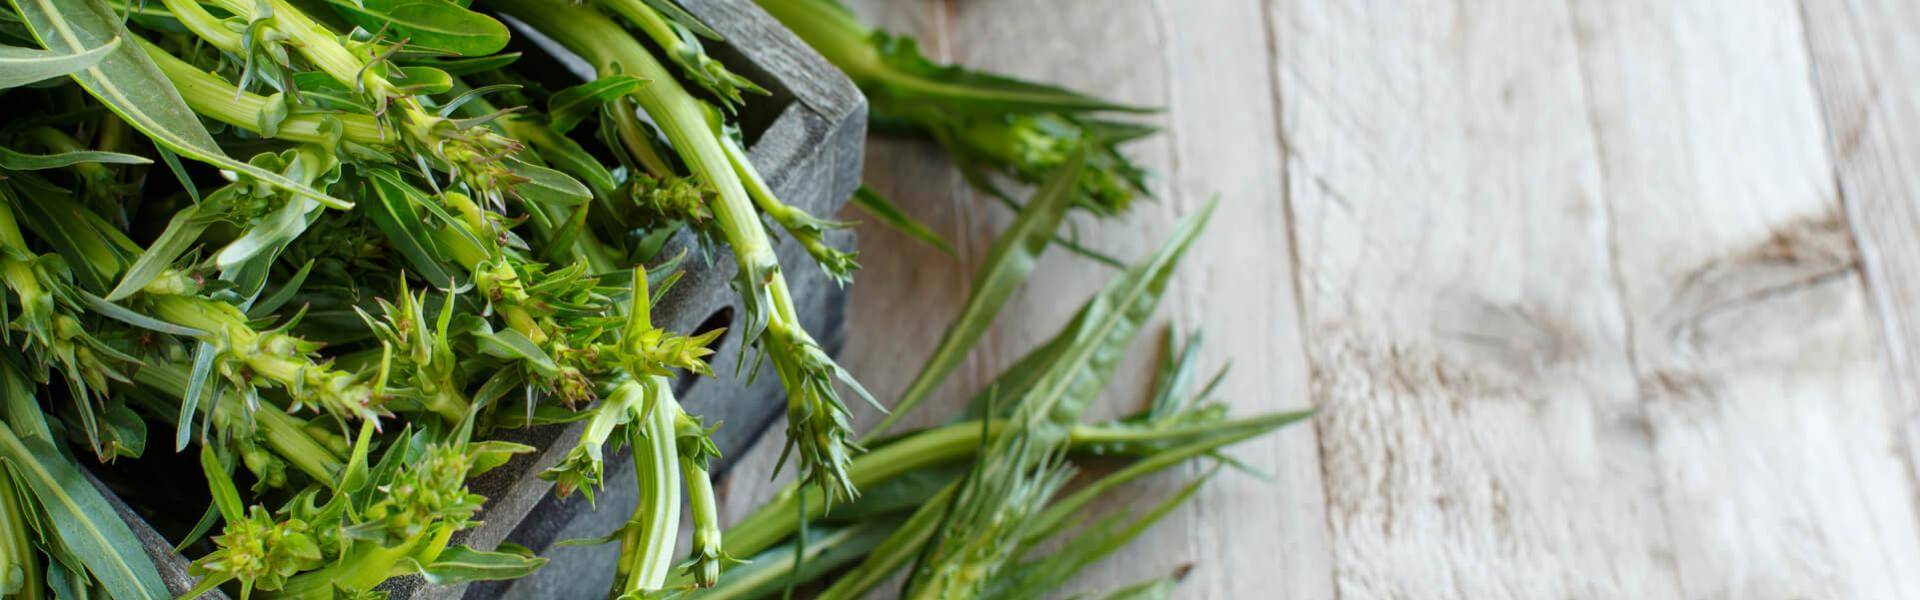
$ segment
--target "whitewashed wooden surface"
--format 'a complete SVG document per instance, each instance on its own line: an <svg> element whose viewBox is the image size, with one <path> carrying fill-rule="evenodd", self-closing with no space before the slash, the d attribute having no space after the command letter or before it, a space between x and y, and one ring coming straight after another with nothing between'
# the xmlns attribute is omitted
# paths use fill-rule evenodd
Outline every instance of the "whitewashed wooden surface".
<svg viewBox="0 0 1920 600"><path fill-rule="evenodd" d="M1235 365L1223 395L1242 413L1318 406L1317 420L1234 450L1274 481L1228 473L1138 543L1084 575L1074 590L1103 590L1192 563L1183 598L1920 598L1920 527L1914 471L1920 384L1920 4L1910 0L1504 0L1468 1L1262 0L862 0L850 3L866 20L919 37L928 54L1167 109L1152 120L1168 132L1132 146L1132 155L1158 171L1157 200L1120 221L1078 223L1087 244L1126 257L1155 245L1175 218L1218 196L1223 205L1161 310L1166 325L1208 333L1203 365ZM968 189L931 144L881 139L869 144L868 181L958 244L952 259L878 226L862 227L862 271L844 363L884 399L902 390L962 300L971 271L1009 214ZM944 420L975 387L1055 330L1110 272L1056 250L916 423ZM735 517L770 492L777 433L752 450L725 485L727 513ZM1101 408L1114 415L1141 405L1158 348L1143 336ZM1169 494L1192 470L1137 485L1142 498Z"/></svg>

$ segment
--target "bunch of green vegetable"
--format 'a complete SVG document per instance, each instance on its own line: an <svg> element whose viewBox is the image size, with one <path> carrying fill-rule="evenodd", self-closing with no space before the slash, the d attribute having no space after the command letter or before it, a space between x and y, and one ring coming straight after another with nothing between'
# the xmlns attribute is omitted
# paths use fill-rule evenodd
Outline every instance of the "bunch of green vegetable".
<svg viewBox="0 0 1920 600"><path fill-rule="evenodd" d="M610 596L751 595L818 578L860 560L822 593L857 597L916 558L908 591L919 597L1029 597L1116 547L1165 510L1081 529L1060 553L1035 558L1032 546L1071 529L1078 511L1103 490L1296 420L1293 414L1230 420L1201 393L1185 402L1192 352L1181 352L1150 411L1098 425L1079 422L1206 217L1189 220L1165 249L1124 272L1060 334L984 391L968 421L890 438L854 436L842 390L873 400L804 328L773 245L776 234L795 240L830 277L850 281L857 256L825 241L841 224L782 203L748 159L733 114L764 90L704 51L719 35L670 0L352 0L12 0L0 26L0 291L0 594L161 598L220 589L246 597L381 597L383 581L408 574L439 584L523 577L547 562L521 547L477 549L455 543L486 502L467 482L533 448L490 439L501 428L583 420L584 434L544 476L560 494L593 495L602 486L609 443L632 448L641 502L625 526L607 536L622 552ZM985 166L1041 185L977 275L974 294L894 413L910 411L958 364L1049 244L1072 205L1116 214L1142 186L1114 145L1144 131L1085 118L1089 111L1125 108L1060 91L926 64L906 42L867 30L825 4L765 1L873 95L878 118L913 123L947 144L971 174ZM721 331L673 332L654 325L652 310L691 253L662 251L681 229L734 258L746 377L768 364L787 392L787 445L801 482L723 533L711 478L712 426L681 407L670 383L681 375L714 376L706 361ZM174 518L195 588L167 590L158 566L90 472L96 463L165 461L192 455L212 504L197 514L167 514L182 492L133 477L112 480L112 489L152 519ZM587 60L597 78L566 86L522 67L498 14L510 15ZM1059 492L1082 456L1134 456L1135 462L1070 495ZM882 47L875 70L847 65L833 44ZM676 551L683 493L694 523L691 548Z"/></svg>
<svg viewBox="0 0 1920 600"><path fill-rule="evenodd" d="M972 185L1011 205L1015 201L992 181L995 174L1036 185L1079 152L1087 163L1075 183L1075 204L1103 217L1124 214L1136 197L1147 194L1146 172L1118 151L1120 145L1155 133L1152 126L1100 117L1107 113L1151 113L1151 109L1121 104L1056 87L934 62L923 56L914 38L866 26L835 0L754 0L850 77L870 101L874 123L880 130L928 136L944 147ZM878 195L861 198L866 203L880 203Z"/></svg>

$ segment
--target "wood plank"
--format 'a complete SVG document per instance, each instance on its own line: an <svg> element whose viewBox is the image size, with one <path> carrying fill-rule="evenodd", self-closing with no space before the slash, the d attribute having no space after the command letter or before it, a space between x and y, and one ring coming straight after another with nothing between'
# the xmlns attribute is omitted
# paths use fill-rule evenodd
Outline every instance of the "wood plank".
<svg viewBox="0 0 1920 600"><path fill-rule="evenodd" d="M1271 49L1263 1L1153 2L1154 29L1133 38L1159 46L1166 72L1168 161L1163 168L1167 182L1162 219L1170 220L1215 198L1220 204L1209 230L1183 266L1168 308L1172 320L1181 330L1204 332L1203 366L1234 365L1222 395L1237 415L1312 407L1294 277ZM1166 556L1196 564L1178 595L1191 598L1334 598L1332 552L1316 435L1310 423L1235 447L1230 453L1274 477L1269 481L1229 472L1215 479L1181 512L1118 556L1090 570L1088 580L1110 583L1140 578L1142 565L1165 564ZM1156 482L1156 498L1193 476L1191 470Z"/></svg>
<svg viewBox="0 0 1920 600"><path fill-rule="evenodd" d="M1627 356L1626 329L1612 274L1605 201L1565 4L1511 0L1495 2L1423 2L1383 10L1360 1L1280 2L1274 15L1290 190L1309 345L1340 596L1351 597L1506 598L1678 596L1670 547L1655 491L1654 463Z"/></svg>
<svg viewBox="0 0 1920 600"><path fill-rule="evenodd" d="M1920 596L1920 534L1913 515L1914 488L1900 453L1874 313L1868 305L1824 143L1824 128L1810 81L1799 7L1792 0L1576 1L1574 5L1612 227L1632 354L1660 466L1660 484L1682 591L1688 598L1891 598Z"/></svg>
<svg viewBox="0 0 1920 600"><path fill-rule="evenodd" d="M1891 416L1905 429L1898 445L1912 474L1920 458L1920 358L1920 201L1920 96L1910 91L1920 72L1920 4L1902 0L1806 0L1801 5L1815 83L1826 124L1827 148L1835 165L1836 181L1848 224L1856 239L1859 258L1873 305L1882 322L1881 339L1888 353L1886 372L1897 397Z"/></svg>

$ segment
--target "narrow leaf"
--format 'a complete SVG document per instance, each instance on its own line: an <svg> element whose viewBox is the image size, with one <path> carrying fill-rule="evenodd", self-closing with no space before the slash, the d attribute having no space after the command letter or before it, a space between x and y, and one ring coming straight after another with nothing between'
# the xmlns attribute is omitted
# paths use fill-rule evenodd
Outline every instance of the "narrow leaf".
<svg viewBox="0 0 1920 600"><path fill-rule="evenodd" d="M467 56L488 55L503 49L509 40L509 31L500 21L446 0L327 0L346 20L369 31L386 30L392 37L405 40L408 46L444 51Z"/></svg>
<svg viewBox="0 0 1920 600"><path fill-rule="evenodd" d="M150 160L142 157L112 152L96 151L82 151L66 152L48 155L29 155L0 147L0 169L20 171L54 169L84 163L127 164L133 165L150 164Z"/></svg>
<svg viewBox="0 0 1920 600"><path fill-rule="evenodd" d="M420 571L421 576L430 583L437 585L449 585L477 581L517 579L529 575L547 563L547 558L527 556L508 552L493 552L476 550L464 545L449 547Z"/></svg>
<svg viewBox="0 0 1920 600"><path fill-rule="evenodd" d="M134 326L162 333L199 338L209 335L207 332L174 324L141 314L125 307L113 303L83 290L75 290L84 305L103 316Z"/></svg>
<svg viewBox="0 0 1920 600"><path fill-rule="evenodd" d="M555 170L526 163L517 162L511 166L513 173L527 180L514 187L514 193L524 200L540 204L566 207L579 206L592 198L592 193L585 185L564 173Z"/></svg>
<svg viewBox="0 0 1920 600"><path fill-rule="evenodd" d="M47 512L61 543L74 551L94 580L114 598L159 600L171 597L151 559L146 555L137 537L71 460L45 441L18 437L10 427L0 426L0 456L12 471L26 481L39 505Z"/></svg>
<svg viewBox="0 0 1920 600"><path fill-rule="evenodd" d="M1075 187L1084 159L1084 154L1076 154L1039 189L1010 226L995 239L985 261L975 275L970 295L962 310L945 332L940 343L885 420L871 430L866 439L870 440L882 434L929 395L962 360L990 327L995 317L1015 290L1027 280L1051 241L1062 219L1073 203Z"/></svg>
<svg viewBox="0 0 1920 600"><path fill-rule="evenodd" d="M176 260L190 249L207 227L216 222L227 194L217 193L215 199L186 207L175 214L161 234L133 263L119 282L104 298L109 301L120 301L138 292L171 267Z"/></svg>
<svg viewBox="0 0 1920 600"><path fill-rule="evenodd" d="M343 209L351 204L280 175L231 158L220 149L176 89L145 52L135 44L125 44L109 51L101 61L71 75L95 98L158 145L188 157L225 169L245 173L277 187ZM38 41L56 52L77 53L132 36L117 17L117 13L102 0L9 0L21 15Z"/></svg>
<svg viewBox="0 0 1920 600"><path fill-rule="evenodd" d="M120 38L114 38L104 45L76 53L65 53L0 45L0 89L12 88L47 79L71 74L97 64L109 53L116 49L121 42Z"/></svg>
<svg viewBox="0 0 1920 600"><path fill-rule="evenodd" d="M1185 217L1176 227L1170 238L1156 253L1131 267L1113 280L1080 310L1068 327L1068 339L1073 340L1027 393L1012 408L1028 414L1046 416L1031 429L1038 443L1050 445L1057 439L1063 439L1082 411L1104 389L1127 346L1157 306L1179 259L1204 227L1215 206L1211 202L1198 212Z"/></svg>
<svg viewBox="0 0 1920 600"><path fill-rule="evenodd" d="M601 104L626 95L647 84L647 80L629 75L609 75L587 83L565 89L554 94L549 100L548 113L551 126L557 132L565 133L593 114Z"/></svg>
<svg viewBox="0 0 1920 600"><path fill-rule="evenodd" d="M214 506L218 509L222 517L229 523L235 523L245 519L244 504L226 466L222 464L213 444L203 444L199 460L210 489Z"/></svg>
<svg viewBox="0 0 1920 600"><path fill-rule="evenodd" d="M852 203L861 210L900 232L923 242L950 256L956 256L954 248L942 237L925 224L914 219L877 192L863 184L856 192L852 199Z"/></svg>

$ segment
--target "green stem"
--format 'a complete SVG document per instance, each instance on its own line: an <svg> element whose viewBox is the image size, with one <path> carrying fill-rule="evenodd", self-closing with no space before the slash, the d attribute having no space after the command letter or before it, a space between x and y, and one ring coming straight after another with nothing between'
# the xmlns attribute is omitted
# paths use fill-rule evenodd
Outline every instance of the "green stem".
<svg viewBox="0 0 1920 600"><path fill-rule="evenodd" d="M699 587L711 587L718 582L725 555L718 506L705 458L693 456L683 451L680 457L680 465L686 484L692 522L695 528L691 544L692 562L687 569ZM692 419L675 404L674 408L682 425ZM698 422L692 426L699 430Z"/></svg>
<svg viewBox="0 0 1920 600"><path fill-rule="evenodd" d="M317 482L332 488L344 464L340 444L330 445L324 436L332 435L311 428L307 422L291 415L272 403L260 402L248 413L244 413L241 399L228 392L214 403L214 420L228 423L244 414L251 414L254 426L258 428L267 445L274 453ZM136 383L154 390L170 398L181 398L187 391L188 369L186 365L155 360L144 365L132 373ZM163 414L179 411L175 404L159 412Z"/></svg>
<svg viewBox="0 0 1920 600"><path fill-rule="evenodd" d="M195 112L217 121L255 133L261 133L260 118L267 109L268 98L240 90L217 75L202 70L135 35L135 40L179 91L189 107ZM276 138L303 143L324 144L333 140L323 131L328 119L338 121L344 140L372 147L392 147L396 141L379 122L369 115L341 112L313 113L304 112L290 115L280 123Z"/></svg>
<svg viewBox="0 0 1920 600"><path fill-rule="evenodd" d="M912 516L874 550L856 567L834 581L816 600L857 600L918 556L921 550L935 535L948 512L948 508L960 488L960 482L947 485L913 512Z"/></svg>
<svg viewBox="0 0 1920 600"><path fill-rule="evenodd" d="M984 429L978 421L967 421L912 433L854 459L848 470L853 483L862 487L877 485L909 472L968 459L978 451L984 434L988 440L1008 426L1004 420L993 420ZM1304 411L1272 414L1222 422L1155 428L1124 424L1076 425L1069 430L1069 445L1074 451L1101 454L1133 454L1208 436L1237 435L1244 431L1263 431L1304 418ZM727 553L736 556L751 556L790 536L798 525L793 516L799 509L799 484L790 484L726 532ZM806 519L817 519L827 514L827 507L817 501L806 503ZM810 498L818 498L822 491L816 488L806 492Z"/></svg>
<svg viewBox="0 0 1920 600"><path fill-rule="evenodd" d="M670 394L670 382L663 377L652 377L644 384L632 381L622 382L615 395L644 394L643 418L629 429L639 490L639 502L621 537L621 560L616 567L614 595L631 594L636 596L662 589L672 569L680 515L680 472L674 467L678 452L674 422L677 406Z"/></svg>
<svg viewBox="0 0 1920 600"><path fill-rule="evenodd" d="M148 293L146 302L154 315L167 322L201 331L200 341L210 343L245 367L251 375L257 375L284 387L296 401L313 404L343 417L377 418L374 402L378 392L355 374L337 370L304 357L299 348L308 343L283 333L262 333L253 329L244 313L230 304L194 296L172 293ZM147 290L181 285L176 276L158 278Z"/></svg>
<svg viewBox="0 0 1920 600"><path fill-rule="evenodd" d="M675 176L674 170L663 157L653 138L635 113L637 108L631 99L623 98L614 101L609 109L615 124L615 133L628 155L634 157L647 172L657 178L665 178Z"/></svg>
<svg viewBox="0 0 1920 600"><path fill-rule="evenodd" d="M746 188L722 144L715 118L718 112L687 92L665 66L620 26L591 8L559 0L494 0L494 6L540 30L587 59L602 76L624 72L652 82L629 94L659 127L676 153L694 174L714 186L717 196L710 206L718 230L727 238L740 270L742 300L748 314L746 334L769 355L788 393L788 440L800 450L804 478L834 482L832 498L851 499L858 490L845 479L845 467L852 451L844 441L847 434L846 408L835 393L832 378L843 374L801 327L787 281Z"/></svg>
<svg viewBox="0 0 1920 600"><path fill-rule="evenodd" d="M874 31L860 22L843 8L829 3L810 0L755 0L761 7L794 32L824 57L845 73L861 88L865 89L882 79L882 75L888 71L878 53L870 43Z"/></svg>
<svg viewBox="0 0 1920 600"><path fill-rule="evenodd" d="M245 53L242 35L228 28L223 21L204 9L197 0L162 0L162 3L175 19L196 36L218 49L236 55L241 55Z"/></svg>
<svg viewBox="0 0 1920 600"><path fill-rule="evenodd" d="M0 471L0 593L19 600L37 600L44 597L46 587L38 557L38 551L29 539L30 530L25 518L24 492L15 485L13 477Z"/></svg>

